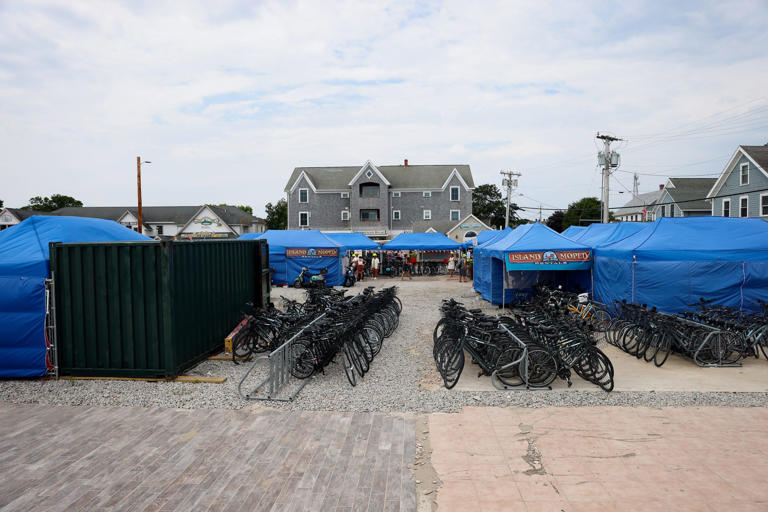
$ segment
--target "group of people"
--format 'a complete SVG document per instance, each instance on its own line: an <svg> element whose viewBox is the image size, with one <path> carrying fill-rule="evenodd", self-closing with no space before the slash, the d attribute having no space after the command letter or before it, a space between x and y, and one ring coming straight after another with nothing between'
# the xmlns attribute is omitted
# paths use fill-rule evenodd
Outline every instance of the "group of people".
<svg viewBox="0 0 768 512"><path fill-rule="evenodd" d="M378 254L374 252L367 262L361 251L357 251L353 255L351 262L352 267L355 271L357 281L363 281L365 272L366 262L370 267L372 276L374 280L377 278L381 263L379 259Z"/></svg>
<svg viewBox="0 0 768 512"><path fill-rule="evenodd" d="M454 271L458 271L459 282L467 282L467 254L463 252L459 252L457 253L451 252L447 265L449 273L449 279L454 278Z"/></svg>

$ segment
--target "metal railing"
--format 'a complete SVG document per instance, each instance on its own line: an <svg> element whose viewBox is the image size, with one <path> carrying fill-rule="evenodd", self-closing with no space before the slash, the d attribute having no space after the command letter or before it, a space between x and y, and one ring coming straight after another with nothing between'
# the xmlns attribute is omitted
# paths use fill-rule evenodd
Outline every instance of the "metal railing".
<svg viewBox="0 0 768 512"><path fill-rule="evenodd" d="M296 379L291 373L294 360L289 350L292 343L307 328L326 315L322 314L310 322L279 347L270 353L256 358L238 384L238 392L242 398L249 400L261 400L292 401L307 383L309 379ZM269 375L245 394L242 390L244 383L259 363L266 359L269 363ZM299 386L287 398L278 396L288 382L293 380L301 380ZM259 394L265 385L269 385L266 394Z"/></svg>

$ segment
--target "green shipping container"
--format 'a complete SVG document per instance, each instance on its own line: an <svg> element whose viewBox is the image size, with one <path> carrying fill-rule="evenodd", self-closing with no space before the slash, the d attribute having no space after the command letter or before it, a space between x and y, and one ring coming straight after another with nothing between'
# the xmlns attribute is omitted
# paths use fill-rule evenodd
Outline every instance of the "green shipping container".
<svg viewBox="0 0 768 512"><path fill-rule="evenodd" d="M183 241L50 244L50 258L55 297L56 346L59 371L61 375L123 377L174 377L223 347L224 339L239 322L248 301L260 307L270 301L270 281L267 243L263 240L232 240L228 241Z"/></svg>

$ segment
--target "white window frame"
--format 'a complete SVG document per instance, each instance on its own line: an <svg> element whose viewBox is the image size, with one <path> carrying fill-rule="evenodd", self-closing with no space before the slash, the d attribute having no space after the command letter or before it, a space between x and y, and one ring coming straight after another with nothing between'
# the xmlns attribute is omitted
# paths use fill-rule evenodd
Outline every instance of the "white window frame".
<svg viewBox="0 0 768 512"><path fill-rule="evenodd" d="M768 216L768 201L766 201L764 206L764 199L762 198L768 198L768 192L764 193L760 194L759 212L759 216Z"/></svg>
<svg viewBox="0 0 768 512"><path fill-rule="evenodd" d="M163 235L164 229L165 228L161 225L159 225L155 226L156 235Z"/></svg>
<svg viewBox="0 0 768 512"><path fill-rule="evenodd" d="M458 186L451 186L449 190L449 200L452 201L457 202L455 201L460 201L461 197L460 196L460 187ZM455 188L457 191L457 199L454 200L452 197L452 193Z"/></svg>
<svg viewBox="0 0 768 512"><path fill-rule="evenodd" d="M423 196L424 198L428 198L432 197L432 192L430 191L423 191Z"/></svg>
<svg viewBox="0 0 768 512"><path fill-rule="evenodd" d="M347 199L351 196L349 196L349 192L341 192L340 195L342 199Z"/></svg>
<svg viewBox="0 0 768 512"><path fill-rule="evenodd" d="M674 203L670 203L672 204L669 204L669 216L671 217L675 217L675 210Z"/></svg>
<svg viewBox="0 0 768 512"><path fill-rule="evenodd" d="M308 203L309 193L309 189L307 188L300 188L299 191L298 202L301 204L306 204ZM301 200L302 196L302 191L306 192L306 200L304 201Z"/></svg>
<svg viewBox="0 0 768 512"><path fill-rule="evenodd" d="M461 220L460 211L461 210L451 209L449 215L449 219L450 221L454 221L455 220L457 222ZM456 219L453 219L453 215L455 211L456 215Z"/></svg>
<svg viewBox="0 0 768 512"><path fill-rule="evenodd" d="M431 210L429 209L424 209L423 212L423 220L431 220Z"/></svg>
<svg viewBox="0 0 768 512"><path fill-rule="evenodd" d="M739 166L739 178L740 186L744 186L749 185L749 163L747 162L748 163L744 163ZM743 179L744 177L743 172L746 168L746 181L745 183Z"/></svg>
<svg viewBox="0 0 768 512"><path fill-rule="evenodd" d="M662 218L666 216L666 205L661 205L661 209L660 214Z"/></svg>
<svg viewBox="0 0 768 512"><path fill-rule="evenodd" d="M397 191L398 192L392 192L392 196L393 198L397 198L401 197L401 192Z"/></svg>
<svg viewBox="0 0 768 512"><path fill-rule="evenodd" d="M726 217L725 213L726 207L725 209L726 203L728 206L728 213L727 217L731 217L731 203L730 198L726 199L723 199L721 207L721 216Z"/></svg>
<svg viewBox="0 0 768 512"><path fill-rule="evenodd" d="M344 221L349 221L349 214L350 214L349 210L342 210L341 213L341 220Z"/></svg>
<svg viewBox="0 0 768 512"><path fill-rule="evenodd" d="M309 225L310 220L311 216L309 211L299 211L299 227L308 227ZM302 214L306 214L307 223L302 225L301 221L302 217Z"/></svg>
<svg viewBox="0 0 768 512"><path fill-rule="evenodd" d="M399 221L401 220L401 211L399 210L393 210L392 213L392 220Z"/></svg>
<svg viewBox="0 0 768 512"><path fill-rule="evenodd" d="M749 217L749 195L739 196L739 217L741 218L745 218ZM744 216L741 215L742 211L742 200L743 200L746 199L746 215Z"/></svg>

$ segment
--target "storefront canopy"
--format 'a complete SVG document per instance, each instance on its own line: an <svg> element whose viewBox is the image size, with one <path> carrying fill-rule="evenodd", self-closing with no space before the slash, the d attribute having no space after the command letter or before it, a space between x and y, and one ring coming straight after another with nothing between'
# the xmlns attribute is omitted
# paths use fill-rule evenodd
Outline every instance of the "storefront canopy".
<svg viewBox="0 0 768 512"><path fill-rule="evenodd" d="M111 220L74 217L42 216L32 216L17 225L0 232L0 377L6 378L42 376L46 373L45 310L45 281L49 274L49 242L71 243L76 242L144 241L151 240Z"/></svg>
<svg viewBox="0 0 768 512"><path fill-rule="evenodd" d="M582 270L591 268L591 253L589 247L569 239L540 223L522 225L484 247L491 257L505 261L506 270Z"/></svg>
<svg viewBox="0 0 768 512"><path fill-rule="evenodd" d="M269 230L264 233L252 233L241 235L241 239L266 239L269 247L270 266L273 270L272 282L276 284L291 284L299 275L304 266L311 274L319 274L323 269L327 269L326 283L331 286L337 286L343 283L342 253L344 249L342 245L328 237L318 230Z"/></svg>
<svg viewBox="0 0 768 512"><path fill-rule="evenodd" d="M662 311L675 312L690 309L688 305L702 298L715 299L718 304L757 310L759 306L758 299L768 301L768 222L752 218L695 217L677 218L663 217L647 228L614 243L597 247L595 251L594 286L596 296L606 304L621 299L655 306Z"/></svg>
<svg viewBox="0 0 768 512"><path fill-rule="evenodd" d="M323 233L329 238L343 246L343 251L362 250L377 250L380 248L378 244L363 234L361 233Z"/></svg>
<svg viewBox="0 0 768 512"><path fill-rule="evenodd" d="M402 233L389 242L382 245L382 250L458 250L461 245L441 233Z"/></svg>

